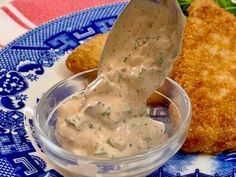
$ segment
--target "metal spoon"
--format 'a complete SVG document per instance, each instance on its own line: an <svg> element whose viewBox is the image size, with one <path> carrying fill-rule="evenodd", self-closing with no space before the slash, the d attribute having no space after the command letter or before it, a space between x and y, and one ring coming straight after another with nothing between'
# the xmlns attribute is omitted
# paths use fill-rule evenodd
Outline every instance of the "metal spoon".
<svg viewBox="0 0 236 177"><path fill-rule="evenodd" d="M126 55L132 52L137 44L137 39L143 39L148 36L150 37L157 38L164 34L169 36L172 41L172 45L167 52L169 52L168 59L174 59L178 54L181 46L183 33L185 24L185 18L177 1L178 0L131 0L126 7L122 12L115 23L109 35L104 48L99 67L98 71L98 75L100 75L104 72L106 72L118 66L115 66L113 60L117 60L115 63L117 65L121 64L123 62L123 58L120 57L122 51L123 54ZM146 50L152 50L151 48Z"/></svg>

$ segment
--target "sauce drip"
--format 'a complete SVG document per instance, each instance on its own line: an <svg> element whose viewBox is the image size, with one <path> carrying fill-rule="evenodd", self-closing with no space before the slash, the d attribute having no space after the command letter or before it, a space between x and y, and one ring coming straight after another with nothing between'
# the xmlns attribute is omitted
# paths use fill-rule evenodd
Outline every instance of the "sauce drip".
<svg viewBox="0 0 236 177"><path fill-rule="evenodd" d="M138 18L128 14L123 14L119 17L132 23L125 25L115 24L115 28L111 32L111 38L109 37L103 55L99 68L98 77L93 83L89 85L85 92L74 97L63 104L58 110L57 131L57 140L62 147L79 155L92 156L119 157L137 154L144 150L148 149L162 143L166 140L165 127L163 123L153 120L148 116L146 103L146 99L152 94L154 90L162 85L180 48L184 23L184 17L179 18L183 20L179 22L177 17L182 15L180 8L176 8L173 4L177 2L173 0L160 1L158 9L154 11L152 7L154 2L145 0L145 4L137 0L134 8L128 13L140 14Z"/></svg>

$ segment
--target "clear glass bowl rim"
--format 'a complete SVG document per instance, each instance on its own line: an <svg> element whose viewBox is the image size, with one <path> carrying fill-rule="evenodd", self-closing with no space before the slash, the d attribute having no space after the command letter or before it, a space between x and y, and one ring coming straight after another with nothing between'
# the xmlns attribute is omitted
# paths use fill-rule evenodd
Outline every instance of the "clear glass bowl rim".
<svg viewBox="0 0 236 177"><path fill-rule="evenodd" d="M38 135L45 142L41 142L55 153L60 156L67 159L77 159L81 161L91 161L101 163L110 163L136 160L140 158L142 159L143 158L159 151L165 148L166 145L173 141L178 137L182 137L188 127L190 123L192 113L192 109L190 100L187 94L180 85L178 85L175 81L168 77L166 77L166 81L167 80L176 87L185 100L186 110L185 114L183 116L184 121L181 124L177 131L169 138L163 143L159 145L141 152L140 154L129 156L122 157L108 158L103 158L89 157L77 155L73 153L62 148L56 144L50 141L50 140L40 127L37 120L38 119L37 114L38 110L37 108L38 106L45 98L51 92L56 88L61 85L66 81L72 80L77 77L90 73L97 71L97 69L90 69L92 70L87 70L74 75L65 79L64 79L53 86L45 93L42 96L36 106L34 110L33 125L34 125L37 136L38 140L39 139Z"/></svg>

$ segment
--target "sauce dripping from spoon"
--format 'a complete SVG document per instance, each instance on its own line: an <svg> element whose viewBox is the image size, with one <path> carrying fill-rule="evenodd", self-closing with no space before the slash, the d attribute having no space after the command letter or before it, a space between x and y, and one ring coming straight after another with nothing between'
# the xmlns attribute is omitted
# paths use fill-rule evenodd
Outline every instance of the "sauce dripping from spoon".
<svg viewBox="0 0 236 177"><path fill-rule="evenodd" d="M176 0L131 0L114 25L110 33L105 46L99 67L98 74L98 78L81 94L66 102L59 108L57 124L57 139L61 146L77 154L82 155L112 157L117 157L137 154L142 151L160 144L165 141L165 126L163 123L150 119L147 112L146 99L152 94L154 90L161 86L170 70L173 62L179 52L184 31L185 19L179 6Z"/></svg>

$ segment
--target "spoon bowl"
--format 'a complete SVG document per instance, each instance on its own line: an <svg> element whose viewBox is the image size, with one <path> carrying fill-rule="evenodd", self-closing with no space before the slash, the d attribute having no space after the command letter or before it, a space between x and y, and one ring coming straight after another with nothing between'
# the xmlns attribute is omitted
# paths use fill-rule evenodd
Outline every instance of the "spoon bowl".
<svg viewBox="0 0 236 177"><path fill-rule="evenodd" d="M182 41L183 34L185 23L185 18L177 1L178 0L131 0L126 7L119 16L112 28L107 39L100 62L99 66L98 75L100 75L108 70L124 64L124 59L130 55L140 46L144 43L151 39L159 40L161 36L166 35L170 38L171 42L171 46L169 46L163 51L170 54L165 56L164 60L167 61L165 58L169 58L174 59L178 55ZM145 48L145 53L151 53L155 49L147 47L149 48ZM171 65L172 62L168 62L168 66ZM157 54L160 51L156 51Z"/></svg>

